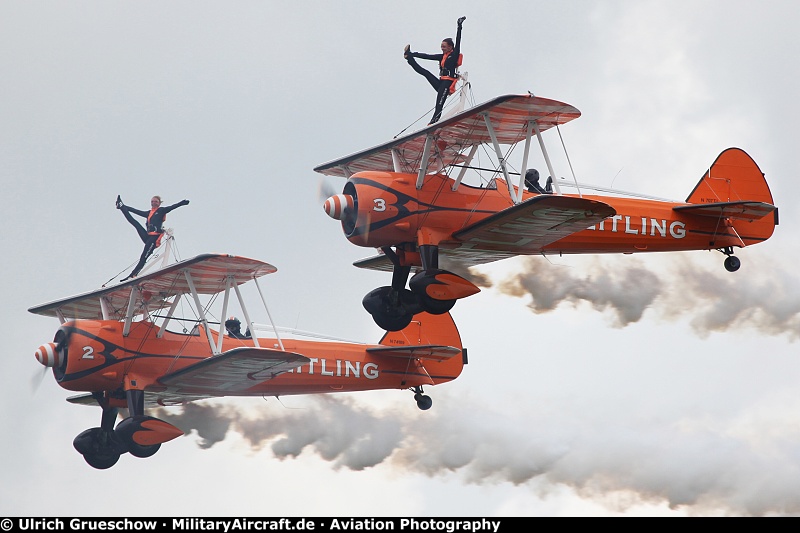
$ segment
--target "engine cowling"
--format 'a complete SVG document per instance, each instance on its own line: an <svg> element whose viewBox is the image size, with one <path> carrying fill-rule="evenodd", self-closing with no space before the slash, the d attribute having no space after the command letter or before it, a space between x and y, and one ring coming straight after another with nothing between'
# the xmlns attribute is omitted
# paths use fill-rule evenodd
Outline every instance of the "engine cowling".
<svg viewBox="0 0 800 533"><path fill-rule="evenodd" d="M418 204L413 183L409 184L410 179L407 175L388 173L370 173L367 177L360 173L349 179L341 193L330 197L324 203L325 212L333 218L341 221L343 231L350 242L359 246L376 248L414 241L418 226Z"/></svg>
<svg viewBox="0 0 800 533"><path fill-rule="evenodd" d="M75 322L68 322L61 326L55 335L53 342L42 344L34 354L38 362L46 367L52 368L57 382L63 387L69 390L91 390L99 388L106 388L122 379L116 370L104 371L116 361L108 352L108 348L95 333L101 326L98 322L81 321L79 328Z"/></svg>

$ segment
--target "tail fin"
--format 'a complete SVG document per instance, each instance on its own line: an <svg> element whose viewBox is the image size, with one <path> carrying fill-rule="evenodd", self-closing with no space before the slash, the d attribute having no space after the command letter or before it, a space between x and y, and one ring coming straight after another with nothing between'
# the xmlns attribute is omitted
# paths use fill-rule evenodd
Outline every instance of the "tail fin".
<svg viewBox="0 0 800 533"><path fill-rule="evenodd" d="M744 151L738 148L728 148L720 154L689 195L686 202L692 204L710 204L724 202L762 202L773 206L773 198L763 173L753 159ZM772 234L778 222L778 212L776 208L773 216L766 216L757 220L733 220L732 225L748 245L768 239Z"/></svg>
<svg viewBox="0 0 800 533"><path fill-rule="evenodd" d="M381 345L396 347L405 347L430 345L447 346L459 349L461 354L438 361L429 359L424 360L424 366L435 383L445 382L456 378L461 372L463 367L467 362L466 350L462 346L459 332L450 313L435 315L423 312L414 316L410 324L402 330L394 332L387 332L380 341Z"/></svg>

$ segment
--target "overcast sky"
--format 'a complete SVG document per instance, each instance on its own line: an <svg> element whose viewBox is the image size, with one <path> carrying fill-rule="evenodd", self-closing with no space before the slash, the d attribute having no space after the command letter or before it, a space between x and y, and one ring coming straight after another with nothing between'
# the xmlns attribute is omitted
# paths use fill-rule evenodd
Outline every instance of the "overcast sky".
<svg viewBox="0 0 800 533"><path fill-rule="evenodd" d="M800 515L800 279L796 270L798 75L800 3L787 1L534 1L433 3L420 1L56 2L5 0L0 5L0 179L5 199L2 328L5 350L2 367L0 515L365 516ZM76 434L99 423L100 409L70 405L49 373L37 389L31 383L42 371L33 356L36 347L52 339L58 321L27 313L28 307L96 288L132 267L142 245L113 204L117 195L142 210L156 193L168 204L187 198L192 203L168 215L181 258L219 251L261 259L279 268L262 282L276 323L374 343L383 334L360 305L364 293L389 281L386 274L355 269L351 262L373 254L346 241L338 224L323 213L314 166L388 140L432 109L435 93L402 59L403 46L433 54L464 14L463 61L477 104L503 94L530 92L577 106L583 116L560 129L576 174L584 181L682 201L721 151L734 145L750 153L765 174L782 217L773 238L737 253L743 267L731 275L718 252L510 260L480 268L493 285L457 304L452 312L470 356L461 378L425 391L434 399L432 410L420 413L407 390L305 398L222 400L167 411L196 427L145 461L126 455L109 471L92 470L71 445ZM545 136L551 151L561 150L558 136ZM325 179L338 190L345 180Z"/></svg>

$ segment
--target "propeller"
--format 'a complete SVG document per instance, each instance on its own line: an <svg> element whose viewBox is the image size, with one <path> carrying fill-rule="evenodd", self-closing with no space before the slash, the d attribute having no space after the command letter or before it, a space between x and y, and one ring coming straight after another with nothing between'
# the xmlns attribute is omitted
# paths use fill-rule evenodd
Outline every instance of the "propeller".
<svg viewBox="0 0 800 533"><path fill-rule="evenodd" d="M345 234L349 234L354 230L357 220L357 210L358 202L355 188L349 181L345 186L343 192L337 193L330 184L321 179L318 188L318 192L320 200L324 200L323 204L323 208L326 214L335 220L341 220Z"/></svg>
<svg viewBox="0 0 800 533"><path fill-rule="evenodd" d="M37 371L31 376L31 380L30 384L32 393L36 394L42 383L47 372L47 367L43 366L41 371Z"/></svg>
<svg viewBox="0 0 800 533"><path fill-rule="evenodd" d="M37 360L43 367L42 372L38 372L31 378L31 383L34 393L39 388L49 367L56 369L65 366L67 357L66 350L68 340L68 336L61 328L56 334L53 342L46 343L38 347L34 355Z"/></svg>
<svg viewBox="0 0 800 533"><path fill-rule="evenodd" d="M337 194L337 192L333 186L323 178L319 180L318 189L318 198L319 202L323 202L333 195Z"/></svg>

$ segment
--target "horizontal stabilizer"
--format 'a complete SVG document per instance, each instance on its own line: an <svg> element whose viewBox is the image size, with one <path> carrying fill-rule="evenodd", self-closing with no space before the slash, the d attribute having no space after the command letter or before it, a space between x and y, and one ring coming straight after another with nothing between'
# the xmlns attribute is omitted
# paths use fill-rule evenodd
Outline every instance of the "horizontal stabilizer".
<svg viewBox="0 0 800 533"><path fill-rule="evenodd" d="M434 345L416 345L403 347L389 346L384 346L372 348L368 348L367 352L374 355L380 355L405 358L411 358L426 359L438 361L443 361L451 358L461 353L461 349L452 346Z"/></svg>
<svg viewBox="0 0 800 533"><path fill-rule="evenodd" d="M722 202L703 204L694 204L674 207L673 209L682 213L687 213L695 215L717 218L730 218L736 220L757 220L762 218L777 210L777 207L769 203L752 201L737 201L733 202Z"/></svg>
<svg viewBox="0 0 800 533"><path fill-rule="evenodd" d="M359 268L380 271L393 272L393 264L389 258L384 254L380 254L355 261L353 265Z"/></svg>
<svg viewBox="0 0 800 533"><path fill-rule="evenodd" d="M168 387L168 392L182 392L217 395L242 391L250 388L279 374L283 373L310 362L309 358L296 353L265 348L239 347L209 358L161 378L158 382Z"/></svg>
<svg viewBox="0 0 800 533"><path fill-rule="evenodd" d="M98 402L95 399L92 394L85 394L77 395L66 398L68 402L73 404L80 405L95 406L99 406Z"/></svg>

